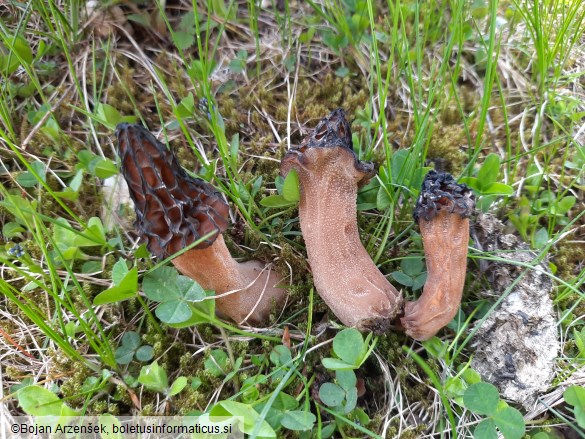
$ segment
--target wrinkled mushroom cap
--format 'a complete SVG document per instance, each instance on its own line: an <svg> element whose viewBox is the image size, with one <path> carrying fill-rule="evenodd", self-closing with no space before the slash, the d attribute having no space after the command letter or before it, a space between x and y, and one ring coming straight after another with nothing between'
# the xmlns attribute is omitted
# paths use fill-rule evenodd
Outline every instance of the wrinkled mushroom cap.
<svg viewBox="0 0 585 439"><path fill-rule="evenodd" d="M135 205L137 231L147 245L150 252L159 258L165 258L181 250L211 232L217 232L194 248L208 248L227 227L229 208L219 192L202 179L190 177L180 165L176 157L148 131L140 125L123 123L117 126L118 150L121 160L122 173L128 184L130 193Z"/></svg>
<svg viewBox="0 0 585 439"><path fill-rule="evenodd" d="M283 159L281 165L281 172L285 177L292 168L318 166L324 162L336 160L339 156L350 155L353 159L359 187L365 184L375 175L375 169L373 163L359 160L353 149L352 136L350 125L346 119L344 109L338 108L320 121L311 134L305 137L299 147L289 150Z"/></svg>
<svg viewBox="0 0 585 439"><path fill-rule="evenodd" d="M459 215L463 218L468 218L474 210L475 204L475 198L471 189L464 184L458 184L451 174L439 172L432 170L428 172L423 181L421 191L417 200L413 215L415 221L418 222L421 218L428 221L434 218L439 210L448 209L450 213L454 213Z"/></svg>

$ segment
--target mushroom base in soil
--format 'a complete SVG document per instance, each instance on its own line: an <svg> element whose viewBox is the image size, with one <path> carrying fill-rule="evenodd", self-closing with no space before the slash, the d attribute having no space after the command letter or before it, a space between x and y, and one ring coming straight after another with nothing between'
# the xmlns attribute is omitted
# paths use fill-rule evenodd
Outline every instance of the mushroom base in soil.
<svg viewBox="0 0 585 439"><path fill-rule="evenodd" d="M210 184L200 179L191 177L179 164L177 158L147 130L136 124L120 124L116 131L123 174L128 184L131 197L135 204L137 232L146 243L150 252L160 259L169 257L204 237L201 243L172 260L178 270L198 282L203 288L214 291L218 297L216 307L219 315L230 318L238 323L260 324L268 318L272 310L280 310L288 294L281 277L258 260L239 263L231 257L221 234L228 226L228 206L218 191Z"/></svg>
<svg viewBox="0 0 585 439"><path fill-rule="evenodd" d="M428 273L421 297L416 302L406 302L404 315L400 320L407 334L418 340L427 340L450 322L456 315L460 305L465 280L467 260L467 250L469 238L469 217L475 206L473 192L465 185L456 183L450 174L437 172L432 170L425 176L422 189L416 204L414 216L420 227Z"/></svg>
<svg viewBox="0 0 585 439"><path fill-rule="evenodd" d="M293 169L298 173L300 186L300 199L299 210L300 224L316 290L338 319L346 326L354 326L361 330L382 333L388 329L401 304L401 296L378 269L361 243L358 231L356 202L358 187L366 183L376 173L372 164L358 160L352 148L351 131L343 110L338 109L320 121L314 131L306 137L298 148L292 149L286 154L281 163L281 174L285 176Z"/></svg>

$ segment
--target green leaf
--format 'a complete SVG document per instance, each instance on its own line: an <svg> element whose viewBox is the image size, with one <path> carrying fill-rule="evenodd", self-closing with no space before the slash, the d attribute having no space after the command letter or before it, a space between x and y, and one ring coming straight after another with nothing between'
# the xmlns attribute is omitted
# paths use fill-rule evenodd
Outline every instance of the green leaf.
<svg viewBox="0 0 585 439"><path fill-rule="evenodd" d="M507 406L501 410L497 410L495 414L493 414L493 419L497 427L506 439L520 439L524 436L525 430L525 424L523 416L517 409Z"/></svg>
<svg viewBox="0 0 585 439"><path fill-rule="evenodd" d="M426 282L427 277L428 273L424 272L415 277L413 281L412 287L411 287L413 291L416 291L423 287Z"/></svg>
<svg viewBox="0 0 585 439"><path fill-rule="evenodd" d="M179 376L173 383L170 388L168 392L168 396L173 396L181 392L186 386L188 382L187 378L184 376Z"/></svg>
<svg viewBox="0 0 585 439"><path fill-rule="evenodd" d="M283 196L287 201L295 203L300 200L299 179L296 170L291 169L287 175L284 181L282 193Z"/></svg>
<svg viewBox="0 0 585 439"><path fill-rule="evenodd" d="M577 406L574 407L574 412L575 418L578 424L581 428L585 428L585 409L581 407Z"/></svg>
<svg viewBox="0 0 585 439"><path fill-rule="evenodd" d="M142 283L143 290L146 296L151 300L158 302L164 302L179 297L176 284L178 275L175 269L168 267L160 267L147 275L146 275Z"/></svg>
<svg viewBox="0 0 585 439"><path fill-rule="evenodd" d="M232 401L221 401L214 406L210 412L210 416L232 416L239 417L239 428L246 434L251 434L254 430L258 421L259 415L250 405ZM275 438L276 434L270 425L265 421L263 421L256 437L267 438Z"/></svg>
<svg viewBox="0 0 585 439"><path fill-rule="evenodd" d="M93 304L96 305L101 305L123 301L135 297L138 288L137 271L137 267L133 267L124 277L117 286L114 286L98 294L94 299Z"/></svg>
<svg viewBox="0 0 585 439"><path fill-rule="evenodd" d="M114 163L110 160L106 158L100 158L91 164L89 171L98 178L105 179L117 174L118 174L118 169Z"/></svg>
<svg viewBox="0 0 585 439"><path fill-rule="evenodd" d="M472 189L479 193L482 193L482 188L478 179L474 177L463 177L459 179L459 183L465 184L471 188Z"/></svg>
<svg viewBox="0 0 585 439"><path fill-rule="evenodd" d="M272 350L270 354L270 359L273 364L277 366L281 366L286 364L290 364L292 360L292 356L289 348L283 345L276 345Z"/></svg>
<svg viewBox="0 0 585 439"><path fill-rule="evenodd" d="M354 387L346 391L346 397L345 395L346 402L344 406L344 413L347 413L346 414L350 412L356 407L357 403L358 396L357 395L357 389L358 388Z"/></svg>
<svg viewBox="0 0 585 439"><path fill-rule="evenodd" d="M575 204L577 199L573 196L567 196L565 197L564 197L558 202L555 214L559 215L563 215L567 213Z"/></svg>
<svg viewBox="0 0 585 439"><path fill-rule="evenodd" d="M466 382L469 385L477 383L481 381L481 377L479 373L471 367L467 367L462 373L461 375L462 377Z"/></svg>
<svg viewBox="0 0 585 439"><path fill-rule="evenodd" d="M342 360L349 364L358 365L363 352L364 342L361 334L356 328L347 328L338 333L333 340L333 349L336 355Z"/></svg>
<svg viewBox="0 0 585 439"><path fill-rule="evenodd" d="M513 195L514 191L513 187L503 183L495 182L487 186L483 186L482 192L481 190L482 195L492 195L496 194L505 195Z"/></svg>
<svg viewBox="0 0 585 439"><path fill-rule="evenodd" d="M73 411L56 395L47 389L36 385L30 385L19 390L17 395L19 404L24 412L33 416L61 416L65 412L73 412L75 416L79 414Z"/></svg>
<svg viewBox="0 0 585 439"><path fill-rule="evenodd" d="M145 362L149 361L153 358L153 354L154 350L152 346L146 345L139 347L136 351L135 356L138 361Z"/></svg>
<svg viewBox="0 0 585 439"><path fill-rule="evenodd" d="M389 194L385 184L384 184L379 187L376 198L376 209L382 211L392 206L392 201Z"/></svg>
<svg viewBox="0 0 585 439"><path fill-rule="evenodd" d="M539 249L545 246L549 239L549 236L547 230L543 227L542 227L534 234L533 241L533 246L535 249Z"/></svg>
<svg viewBox="0 0 585 439"><path fill-rule="evenodd" d="M494 422L492 419L485 419L479 423L476 427L473 434L474 439L497 439L498 437Z"/></svg>
<svg viewBox="0 0 585 439"><path fill-rule="evenodd" d="M574 385L569 387L564 391L563 396L566 402L571 405L578 407L585 408L585 388L580 386Z"/></svg>
<svg viewBox="0 0 585 439"><path fill-rule="evenodd" d="M206 370L216 377L220 377L225 375L228 371L228 356L223 350L215 349L210 352L210 356L205 360L204 365Z"/></svg>
<svg viewBox="0 0 585 439"><path fill-rule="evenodd" d="M357 369L358 366L351 364L349 364L344 361L334 358L322 358L322 363L324 367L330 370L348 370Z"/></svg>
<svg viewBox="0 0 585 439"><path fill-rule="evenodd" d="M182 50L185 50L194 45L195 41L195 35L191 32L179 31L174 31L174 41L177 47Z"/></svg>
<svg viewBox="0 0 585 439"><path fill-rule="evenodd" d="M112 269L112 280L115 285L119 285L123 279L129 271L127 264L125 260L120 258L114 265Z"/></svg>
<svg viewBox="0 0 585 439"><path fill-rule="evenodd" d="M19 36L14 39L15 40L9 41L9 44L12 44L12 50L21 58L24 63L28 64L32 63L33 59L33 54L31 49L28 43L25 38Z"/></svg>
<svg viewBox="0 0 585 439"><path fill-rule="evenodd" d="M178 299L167 301L158 305L155 311L156 316L165 323L170 323L174 324L184 322L191 318L192 312L188 304L182 300Z"/></svg>
<svg viewBox="0 0 585 439"><path fill-rule="evenodd" d="M333 383L324 383L319 390L319 397L323 403L330 407L337 407L342 403L345 398L345 392L342 388L337 385Z"/></svg>
<svg viewBox="0 0 585 439"><path fill-rule="evenodd" d="M418 258L406 258L402 260L401 265L403 272L409 276L414 277L420 274L423 270L424 266L422 258L416 257Z"/></svg>
<svg viewBox="0 0 585 439"><path fill-rule="evenodd" d="M478 414L490 416L496 412L499 401L499 394L497 389L494 385L487 383L482 382L470 385L463 395L463 401L466 408L475 413Z"/></svg>
<svg viewBox="0 0 585 439"><path fill-rule="evenodd" d="M190 278L185 276L179 275L177 278L177 285L179 292L184 300L191 302L195 302L203 300L206 296L205 290L200 286L197 282Z"/></svg>
<svg viewBox="0 0 585 439"><path fill-rule="evenodd" d="M353 388L355 388L357 383L357 379L355 373L351 370L337 370L336 373L336 381L339 386L347 392Z"/></svg>
<svg viewBox="0 0 585 439"><path fill-rule="evenodd" d="M414 283L414 282L413 278L400 271L395 271L391 273L391 274L394 279L401 284L408 287L412 287Z"/></svg>
<svg viewBox="0 0 585 439"><path fill-rule="evenodd" d="M496 180L499 174L500 166L500 159L497 154L491 153L486 158L478 173L477 177L482 188L483 189L490 187Z"/></svg>
<svg viewBox="0 0 585 439"><path fill-rule="evenodd" d="M127 331L123 336L121 342L122 340L122 345L132 350L137 350L141 343L141 338L139 334L134 331Z"/></svg>
<svg viewBox="0 0 585 439"><path fill-rule="evenodd" d="M285 413L281 420L281 425L289 430L298 431L306 431L311 429L316 421L316 416L309 412L297 410L293 410Z"/></svg>
<svg viewBox="0 0 585 439"><path fill-rule="evenodd" d="M137 380L141 384L149 390L161 393L163 393L169 388L167 373L158 365L157 360L150 365L142 367L140 374Z"/></svg>
<svg viewBox="0 0 585 439"><path fill-rule="evenodd" d="M273 208L287 207L292 206L296 204L296 202L290 201L286 199L283 195L271 195L266 197L265 197L260 200L260 204L264 207Z"/></svg>
<svg viewBox="0 0 585 439"><path fill-rule="evenodd" d="M120 346L115 352L115 357L116 363L120 364L121 365L126 365L132 362L134 355L135 351L131 347L125 346Z"/></svg>
<svg viewBox="0 0 585 439"><path fill-rule="evenodd" d="M10 239L14 238L15 237L19 237L21 233L26 231L26 229L16 222L11 221L6 223L5 223L2 229L2 233L5 238Z"/></svg>
<svg viewBox="0 0 585 439"><path fill-rule="evenodd" d="M40 182L31 171L26 171L16 177L16 181L22 186L28 188L36 186ZM40 178L41 182L46 182L46 167L42 162L38 161L34 161L31 165L31 167L34 171Z"/></svg>

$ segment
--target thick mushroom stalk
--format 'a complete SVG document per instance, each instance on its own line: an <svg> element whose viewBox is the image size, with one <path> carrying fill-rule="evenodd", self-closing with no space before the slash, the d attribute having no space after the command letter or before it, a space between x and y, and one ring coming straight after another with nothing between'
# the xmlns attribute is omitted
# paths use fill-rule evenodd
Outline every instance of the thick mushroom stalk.
<svg viewBox="0 0 585 439"><path fill-rule="evenodd" d="M286 296L286 290L278 286L283 279L258 261L238 263L231 257L221 234L227 227L229 209L221 194L210 184L200 179L189 176L179 164L176 157L148 131L139 125L121 123L116 129L123 174L128 184L131 196L135 204L137 232L146 243L150 252L160 259L169 257L211 233L203 242L172 260L178 270L196 281L205 289L216 291L216 309L221 316L226 316L238 323L258 324L265 320L273 309L282 305Z"/></svg>
<svg viewBox="0 0 585 439"><path fill-rule="evenodd" d="M416 302L406 302L404 316L400 320L407 334L418 340L426 340L434 335L454 318L460 305L465 280L469 234L469 217L475 206L473 192L464 184L457 184L450 174L430 171L424 179L421 192L417 201L413 217L419 224L423 241L428 276L421 296Z"/></svg>
<svg viewBox="0 0 585 439"><path fill-rule="evenodd" d="M374 174L373 164L359 161L352 149L352 138L349 124L342 109L338 109L319 122L312 134L305 138L299 148L290 150L281 161L281 174L286 175L294 168L298 173L300 185L299 218L316 290L340 321L347 326L354 326L361 330L381 333L387 330L401 303L400 293L391 285L378 269L360 241L357 224L356 200L358 187L366 183Z"/></svg>

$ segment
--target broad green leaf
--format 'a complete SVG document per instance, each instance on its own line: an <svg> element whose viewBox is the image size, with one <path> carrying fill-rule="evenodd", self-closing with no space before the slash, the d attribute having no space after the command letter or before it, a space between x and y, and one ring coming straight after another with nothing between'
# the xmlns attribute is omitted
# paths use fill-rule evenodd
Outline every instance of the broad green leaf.
<svg viewBox="0 0 585 439"><path fill-rule="evenodd" d="M186 386L188 382L187 378L183 376L179 376L173 383L170 388L168 392L168 396L173 396L181 392Z"/></svg>
<svg viewBox="0 0 585 439"><path fill-rule="evenodd" d="M49 390L43 387L36 385L30 385L19 390L17 395L19 404L24 412L33 416L60 416L65 412L72 412L76 415L79 414L65 404L59 397Z"/></svg>
<svg viewBox="0 0 585 439"><path fill-rule="evenodd" d="M153 354L154 350L152 346L146 345L139 347L136 351L135 356L138 361L145 362L149 361L153 358Z"/></svg>
<svg viewBox="0 0 585 439"><path fill-rule="evenodd" d="M496 180L499 174L500 166L500 159L498 155L491 153L486 157L484 162L477 174L477 178L482 189L486 189L492 185Z"/></svg>
<svg viewBox="0 0 585 439"><path fill-rule="evenodd" d="M347 328L338 333L333 340L333 349L336 355L342 360L350 364L357 365L361 359L364 345L363 337L359 331L353 328Z"/></svg>
<svg viewBox="0 0 585 439"><path fill-rule="evenodd" d="M116 285L100 293L94 298L93 305L101 305L109 303L113 303L123 301L135 297L138 289L137 271L137 267L134 267L124 276L119 285Z"/></svg>
<svg viewBox="0 0 585 439"><path fill-rule="evenodd" d="M468 387L463 396L463 401L466 408L475 413L478 414L490 416L496 412L499 401L499 394L497 388L493 385L488 383L480 382Z"/></svg>
<svg viewBox="0 0 585 439"><path fill-rule="evenodd" d="M289 430L298 431L306 431L311 429L316 421L316 417L311 413L306 411L294 410L285 413L281 420L281 425Z"/></svg>
<svg viewBox="0 0 585 439"><path fill-rule="evenodd" d="M506 439L520 439L524 436L525 430L525 424L523 416L517 409L508 406L501 410L497 410L493 415L493 419L497 427Z"/></svg>
<svg viewBox="0 0 585 439"><path fill-rule="evenodd" d="M175 269L168 267L159 267L159 268L146 275L142 283L143 290L146 296L151 300L158 302L163 302L180 297L176 285L178 275Z"/></svg>
<svg viewBox="0 0 585 439"><path fill-rule="evenodd" d="M118 169L114 163L110 160L106 158L97 161L95 165L91 170L92 174L98 177L98 178L105 179L117 174L118 174Z"/></svg>
<svg viewBox="0 0 585 439"><path fill-rule="evenodd" d="M492 419L488 418L480 422L475 428L473 435L474 439L497 439L498 437L494 422Z"/></svg>
<svg viewBox="0 0 585 439"><path fill-rule="evenodd" d="M533 241L533 247L537 249L539 249L545 246L549 239L549 236L547 230L543 227L542 227L538 229L538 231L534 234Z"/></svg>
<svg viewBox="0 0 585 439"><path fill-rule="evenodd" d="M330 370L349 370L356 369L358 366L351 364L346 363L345 361L334 358L324 358L321 360L324 367Z"/></svg>
<svg viewBox="0 0 585 439"><path fill-rule="evenodd" d="M177 286L180 293L185 301L194 302L203 300L206 296L205 290L195 281L185 276L179 275L177 278Z"/></svg>
<svg viewBox="0 0 585 439"><path fill-rule="evenodd" d="M496 194L505 195L513 195L514 191L513 187L503 183L495 182L490 185L482 188L484 189L480 192L484 195L492 195Z"/></svg>
<svg viewBox="0 0 585 439"><path fill-rule="evenodd" d="M192 312L188 304L182 300L176 299L168 301L159 304L155 311L156 316L162 321L166 323L172 323L174 324L184 322L191 318Z"/></svg>
<svg viewBox="0 0 585 439"><path fill-rule="evenodd" d="M264 207L275 208L294 206L297 203L292 201L287 200L284 196L280 195L271 195L266 197L265 197L260 200L260 204Z"/></svg>
<svg viewBox="0 0 585 439"><path fill-rule="evenodd" d="M123 346L124 346L130 349L135 350L141 345L141 338L139 334L134 331L127 331L123 336L121 341Z"/></svg>
<svg viewBox="0 0 585 439"><path fill-rule="evenodd" d="M132 362L135 353L133 349L127 346L120 346L115 352L115 357L116 363L120 364L121 365L126 365Z"/></svg>
<svg viewBox="0 0 585 439"><path fill-rule="evenodd" d="M20 236L21 233L26 231L26 229L16 222L11 221L5 223L2 229L2 234L5 238L10 239Z"/></svg>
<svg viewBox="0 0 585 439"><path fill-rule="evenodd" d="M287 175L284 181L282 193L283 197L288 201L294 203L298 202L300 200L299 179L296 170L291 169Z"/></svg>
<svg viewBox="0 0 585 439"><path fill-rule="evenodd" d="M286 364L290 364L292 360L292 356L289 348L283 345L276 345L270 353L270 359L273 364L277 366L281 366Z"/></svg>
<svg viewBox="0 0 585 439"><path fill-rule="evenodd" d="M342 388L337 385L333 383L324 383L319 390L319 397L321 401L325 404L330 407L337 407L342 403L345 398L345 392Z"/></svg>
<svg viewBox="0 0 585 439"><path fill-rule="evenodd" d="M228 371L228 366L229 360L227 354L223 350L219 349L215 349L210 352L210 356L205 360L204 365L206 370L210 372L213 376L218 377L224 376Z"/></svg>
<svg viewBox="0 0 585 439"><path fill-rule="evenodd" d="M137 380L141 384L149 390L161 393L165 393L169 386L167 374L158 364L156 360L155 362L147 366L142 367L140 374Z"/></svg>
<svg viewBox="0 0 585 439"><path fill-rule="evenodd" d="M585 388L580 386L574 385L569 387L564 391L563 396L566 402L571 405L574 406L585 408Z"/></svg>
<svg viewBox="0 0 585 439"><path fill-rule="evenodd" d="M192 317L183 322L177 323L169 323L169 326L180 329L181 328L187 327L204 323L209 323L215 321L215 300L206 300L199 302L192 302L188 304L192 312ZM206 292L207 297L213 296L214 292ZM202 315L198 314L202 312Z"/></svg>
<svg viewBox="0 0 585 439"><path fill-rule="evenodd" d="M459 183L465 184L472 189L479 193L482 193L482 188L478 179L474 177L461 177L463 178L459 179Z"/></svg>
<svg viewBox="0 0 585 439"><path fill-rule="evenodd" d="M394 279L402 285L409 287L412 287L414 283L414 279L403 272L401 271L395 271L391 273L391 274Z"/></svg>
<svg viewBox="0 0 585 439"><path fill-rule="evenodd" d="M407 258L403 259L401 263L401 267L404 273L408 275L413 277L419 275L423 270L424 266L422 258L418 257L414 258Z"/></svg>
<svg viewBox="0 0 585 439"><path fill-rule="evenodd" d="M239 428L246 434L251 434L254 430L258 421L259 415L250 405L241 403L234 401L221 401L214 406L210 412L211 416L230 416L240 417ZM275 438L276 434L270 425L265 421L263 421L257 435L258 437L267 438ZM243 423L241 420L243 417Z"/></svg>
<svg viewBox="0 0 585 439"><path fill-rule="evenodd" d="M123 279L129 271L126 261L124 259L120 258L114 265L112 269L112 280L115 285L119 285Z"/></svg>
<svg viewBox="0 0 585 439"><path fill-rule="evenodd" d="M339 386L347 392L353 388L355 388L357 383L357 379L355 373L351 370L337 370L336 373L336 381Z"/></svg>
<svg viewBox="0 0 585 439"><path fill-rule="evenodd" d="M357 389L358 388L354 387L346 391L346 397L345 395L346 402L344 406L344 413L347 413L346 414L350 412L356 407L357 403L358 396L357 395Z"/></svg>
<svg viewBox="0 0 585 439"><path fill-rule="evenodd" d="M376 198L376 209L382 211L392 206L392 201L389 194L385 184L384 184L379 187Z"/></svg>

